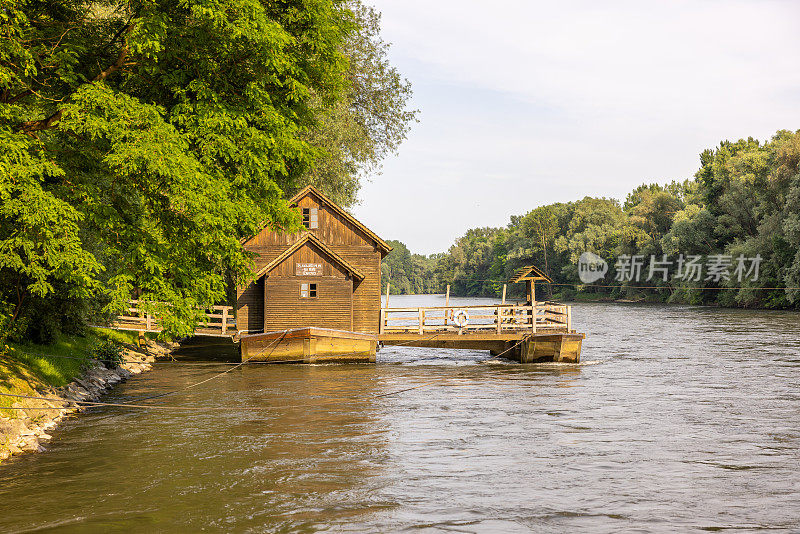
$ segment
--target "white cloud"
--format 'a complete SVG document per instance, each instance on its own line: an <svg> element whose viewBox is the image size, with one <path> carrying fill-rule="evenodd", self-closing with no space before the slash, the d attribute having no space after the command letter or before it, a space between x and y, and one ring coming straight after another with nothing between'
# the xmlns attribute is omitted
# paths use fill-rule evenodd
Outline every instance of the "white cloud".
<svg viewBox="0 0 800 534"><path fill-rule="evenodd" d="M642 181L689 178L698 165L697 153L723 139L753 135L764 139L780 128L800 129L800 30L800 4L789 2L498 2L375 0L376 7L383 12L383 36L392 43L392 60L415 86L415 106L421 109L421 124L416 125L398 158L387 162L384 173L365 188L357 215L385 237L402 239L413 250L427 253L442 250L469 227L506 224L509 215L523 213L537 205L595 195L620 197Z"/></svg>

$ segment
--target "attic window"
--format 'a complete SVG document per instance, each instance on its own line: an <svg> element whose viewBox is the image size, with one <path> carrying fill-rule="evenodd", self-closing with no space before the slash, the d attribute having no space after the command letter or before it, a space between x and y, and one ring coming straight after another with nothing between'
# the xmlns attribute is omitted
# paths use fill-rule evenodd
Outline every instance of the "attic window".
<svg viewBox="0 0 800 534"><path fill-rule="evenodd" d="M317 283L301 283L300 288L300 298L317 298Z"/></svg>
<svg viewBox="0 0 800 534"><path fill-rule="evenodd" d="M305 228L310 229L314 229L318 228L318 208L302 208L303 220L303 224Z"/></svg>

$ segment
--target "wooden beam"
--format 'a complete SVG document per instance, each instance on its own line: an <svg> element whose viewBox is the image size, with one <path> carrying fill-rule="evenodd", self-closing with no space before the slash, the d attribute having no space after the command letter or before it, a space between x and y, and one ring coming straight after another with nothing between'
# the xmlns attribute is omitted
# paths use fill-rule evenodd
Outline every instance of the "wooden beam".
<svg viewBox="0 0 800 534"><path fill-rule="evenodd" d="M444 326L448 325L448 312L447 308L449 308L450 292L450 286L448 283L446 287L445 313Z"/></svg>

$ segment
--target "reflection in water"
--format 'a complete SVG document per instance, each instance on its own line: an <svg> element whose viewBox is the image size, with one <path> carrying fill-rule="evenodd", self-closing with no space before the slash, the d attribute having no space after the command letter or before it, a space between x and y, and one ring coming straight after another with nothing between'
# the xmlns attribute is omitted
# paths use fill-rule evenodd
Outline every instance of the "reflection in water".
<svg viewBox="0 0 800 534"><path fill-rule="evenodd" d="M205 385L154 402L199 408L195 413L98 409L69 422L57 431L47 453L22 457L0 467L0 531L44 530L75 531L316 531L320 530L485 532L662 530L800 528L800 495L796 470L800 456L800 324L797 313L600 304L575 306L574 323L587 333L582 365L520 365L490 358L489 353L389 347L380 351L377 365L254 365L235 370ZM182 387L217 374L226 366L193 364L167 365L118 387L111 398L124 399ZM412 298L392 297L397 305L418 305ZM226 406L226 411L203 411L203 406Z"/></svg>

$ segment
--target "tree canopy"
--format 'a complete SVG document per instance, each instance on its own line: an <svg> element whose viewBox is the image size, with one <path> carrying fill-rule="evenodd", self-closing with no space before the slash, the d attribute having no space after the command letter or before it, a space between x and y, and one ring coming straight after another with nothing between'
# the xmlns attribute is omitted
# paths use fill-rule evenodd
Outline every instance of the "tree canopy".
<svg viewBox="0 0 800 534"><path fill-rule="evenodd" d="M297 212L288 208L284 195L311 179L339 198L353 199L359 183L353 177L367 165L374 165L404 137L409 117L404 110L408 86L385 60L385 47L378 35L377 14L357 3L334 0L222 0L214 2L199 0L64 1L0 0L0 309L0 318L19 335L45 339L61 326L65 308L119 312L134 294L157 312L169 303L165 328L173 334L189 333L199 317L198 307L224 301L229 281L248 278L252 263L239 242L265 224L292 230L300 225ZM358 124L358 142L343 145L353 152L338 155L330 148L339 144L335 116ZM331 170L314 162L346 162L344 171Z"/></svg>

